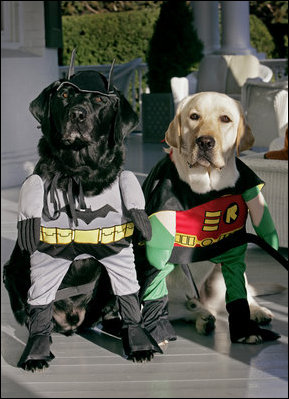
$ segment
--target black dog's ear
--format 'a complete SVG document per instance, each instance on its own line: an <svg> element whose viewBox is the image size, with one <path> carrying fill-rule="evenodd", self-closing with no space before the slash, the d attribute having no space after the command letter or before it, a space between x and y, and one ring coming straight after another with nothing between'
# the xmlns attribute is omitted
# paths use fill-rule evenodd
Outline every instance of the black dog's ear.
<svg viewBox="0 0 289 399"><path fill-rule="evenodd" d="M29 109L32 114L37 120L41 125L45 118L47 118L49 111L50 95L51 97L52 92L55 87L59 86L60 82L61 81L56 81L51 84L40 93L37 98L32 101L29 106Z"/></svg>
<svg viewBox="0 0 289 399"><path fill-rule="evenodd" d="M137 115L125 97L120 92L119 95L118 107L114 127L114 140L118 143L122 142L125 137L136 127L139 121Z"/></svg>

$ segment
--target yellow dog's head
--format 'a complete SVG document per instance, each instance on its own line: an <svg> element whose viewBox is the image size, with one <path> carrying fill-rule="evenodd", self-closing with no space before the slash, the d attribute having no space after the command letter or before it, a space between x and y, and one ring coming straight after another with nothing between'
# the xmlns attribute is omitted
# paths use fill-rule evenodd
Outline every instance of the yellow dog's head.
<svg viewBox="0 0 289 399"><path fill-rule="evenodd" d="M246 125L242 107L239 102L224 94L216 92L201 92L190 96L181 101L179 105L175 116L173 120L170 124L165 136L166 143L173 148L177 148L179 152L185 159L190 168L197 166L201 166L222 169L237 150L237 155L241 151L251 148L254 142L254 138L248 125Z"/></svg>

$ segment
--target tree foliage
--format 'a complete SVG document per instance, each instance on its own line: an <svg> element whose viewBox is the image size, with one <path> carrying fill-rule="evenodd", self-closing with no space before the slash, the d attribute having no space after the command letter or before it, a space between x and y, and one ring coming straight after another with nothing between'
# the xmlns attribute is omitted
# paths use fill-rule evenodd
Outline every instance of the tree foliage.
<svg viewBox="0 0 289 399"><path fill-rule="evenodd" d="M260 0L258 1L250 1L250 13L255 15L262 20L268 29L273 38L275 49L273 53L273 58L288 58L288 1L268 1Z"/></svg>
<svg viewBox="0 0 289 399"><path fill-rule="evenodd" d="M150 8L159 8L161 1L62 1L61 3L62 15L67 15L72 16L88 14L95 14L111 12L119 12L137 10L144 10Z"/></svg>
<svg viewBox="0 0 289 399"><path fill-rule="evenodd" d="M275 48L274 42L272 36L266 26L262 21L262 20L255 15L250 15L250 42L252 47L256 49L258 53L265 53L267 58L273 58L274 54Z"/></svg>
<svg viewBox="0 0 289 399"><path fill-rule="evenodd" d="M199 61L202 57L203 44L199 39L193 24L193 13L191 8L186 1L164 1L161 6L160 14L155 24L153 34L150 41L147 57L148 73L148 82L151 92L160 93L171 92L170 83L171 76L186 76Z"/></svg>

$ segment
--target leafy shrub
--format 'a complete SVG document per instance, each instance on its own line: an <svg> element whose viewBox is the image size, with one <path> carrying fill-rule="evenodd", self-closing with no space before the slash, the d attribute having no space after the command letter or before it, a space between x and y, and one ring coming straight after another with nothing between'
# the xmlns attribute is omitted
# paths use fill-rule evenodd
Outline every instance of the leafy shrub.
<svg viewBox="0 0 289 399"><path fill-rule="evenodd" d="M161 10L158 18L155 24L153 34L149 44L149 49L146 61L148 65L148 83L151 92L160 93L167 93L171 92L170 83L171 76L184 76L188 74L196 64L198 64L202 56L203 44L199 39L193 24L193 13L191 8L186 1L164 1L161 6Z"/></svg>
<svg viewBox="0 0 289 399"><path fill-rule="evenodd" d="M159 14L159 9L149 9L151 10L134 11L130 11L119 13L98 14L94 15L68 16L62 16L63 32L63 65L69 65L72 48L77 48L77 56L75 61L75 65L87 65L110 64L115 57L117 63L123 63L128 62L135 58L141 57L145 63L149 40L152 37L153 25Z"/></svg>
<svg viewBox="0 0 289 399"><path fill-rule="evenodd" d="M251 46L257 50L257 52L262 52L266 54L266 58L273 58L274 50L275 50L275 46L273 38L265 24L257 16L250 14L250 38Z"/></svg>

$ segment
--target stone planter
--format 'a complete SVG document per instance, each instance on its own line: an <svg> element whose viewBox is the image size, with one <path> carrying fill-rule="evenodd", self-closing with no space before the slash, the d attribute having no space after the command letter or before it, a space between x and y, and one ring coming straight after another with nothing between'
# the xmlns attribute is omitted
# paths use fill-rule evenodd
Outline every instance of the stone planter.
<svg viewBox="0 0 289 399"><path fill-rule="evenodd" d="M143 142L154 143L160 143L164 139L166 131L168 127L174 116L174 107L173 98L171 93L153 93L147 94L143 93L142 96L142 122Z"/></svg>

